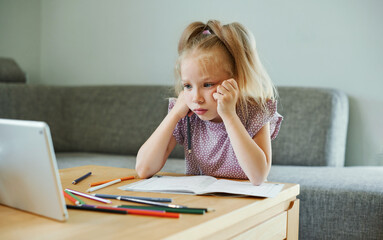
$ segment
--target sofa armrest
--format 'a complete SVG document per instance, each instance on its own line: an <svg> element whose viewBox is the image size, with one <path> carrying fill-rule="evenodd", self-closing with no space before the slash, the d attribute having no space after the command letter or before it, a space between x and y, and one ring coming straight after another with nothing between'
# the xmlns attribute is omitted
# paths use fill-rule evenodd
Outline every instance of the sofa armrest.
<svg viewBox="0 0 383 240"><path fill-rule="evenodd" d="M19 66L13 59L0 57L0 83L26 83L26 75L21 69Z"/></svg>

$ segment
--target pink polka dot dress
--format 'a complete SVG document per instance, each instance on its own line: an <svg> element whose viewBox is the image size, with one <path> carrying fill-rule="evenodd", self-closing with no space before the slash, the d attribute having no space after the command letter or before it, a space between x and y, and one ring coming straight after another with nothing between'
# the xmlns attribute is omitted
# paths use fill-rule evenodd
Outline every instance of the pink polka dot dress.
<svg viewBox="0 0 383 240"><path fill-rule="evenodd" d="M181 119L177 124L173 134L177 142L184 147L186 166L186 174L193 175L208 175L216 177L243 179L248 179L240 166L230 142L230 140L223 122L218 123L201 120L195 113L190 117L191 133L191 141L192 149L191 153L188 152L187 127L187 117ZM252 139L260 129L268 122L270 122L270 135L272 140L277 137L283 117L277 111L277 101L267 101L267 107L268 111L266 113L261 111L258 107L251 105L248 106L248 117L246 118L239 113L239 117ZM176 99L173 98L169 100L169 112L174 106Z"/></svg>

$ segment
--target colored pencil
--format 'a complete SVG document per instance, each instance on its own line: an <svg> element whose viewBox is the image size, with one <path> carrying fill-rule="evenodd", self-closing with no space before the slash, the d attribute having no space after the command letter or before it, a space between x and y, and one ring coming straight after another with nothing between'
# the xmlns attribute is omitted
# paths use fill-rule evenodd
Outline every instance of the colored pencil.
<svg viewBox="0 0 383 240"><path fill-rule="evenodd" d="M119 178L115 179L114 179L102 181L93 183L90 184L90 188L91 187L97 186L111 181L117 180ZM120 178L122 182L123 181L132 179L136 178L133 176L130 176L126 177Z"/></svg>
<svg viewBox="0 0 383 240"><path fill-rule="evenodd" d="M88 173L76 179L72 182L72 184L76 184L84 179L88 177L92 174L92 172L88 172Z"/></svg>
<svg viewBox="0 0 383 240"><path fill-rule="evenodd" d="M151 216L160 217L179 218L179 214L177 213L172 213L164 211L158 210L152 210L138 209L134 209L122 208L106 206L92 205L84 205L82 206L92 207L100 209L106 209L115 210L126 211L128 214L139 215Z"/></svg>
<svg viewBox="0 0 383 240"><path fill-rule="evenodd" d="M97 201L105 203L111 203L111 201L106 199L104 199L90 195L83 193L73 190L69 189L64 189L76 195L77 195L87 198Z"/></svg>
<svg viewBox="0 0 383 240"><path fill-rule="evenodd" d="M203 209L182 208L171 208L165 207L147 206L128 205L120 205L117 207L121 208L136 209L155 210L162 210L168 212L184 213L191 214L204 214L206 211Z"/></svg>
<svg viewBox="0 0 383 240"><path fill-rule="evenodd" d="M129 198L122 198L121 200L133 202L145 204L157 206L173 208L187 208L187 206L178 205L172 204L168 204L157 202L145 200Z"/></svg>
<svg viewBox="0 0 383 240"><path fill-rule="evenodd" d="M117 179L112 181L111 181L104 184L89 188L87 191L88 192L92 192L98 190L102 188L104 188L108 186L113 185L113 184L121 182L121 179Z"/></svg>
<svg viewBox="0 0 383 240"><path fill-rule="evenodd" d="M71 196L65 191L63 191L64 197L66 198L73 203L78 206L81 205L80 202Z"/></svg>
<svg viewBox="0 0 383 240"><path fill-rule="evenodd" d="M137 199L153 201L158 202L172 202L172 199L170 198L159 198L145 197L129 196L119 195L101 194L93 194L94 196L103 198L112 199L124 200L124 198L128 198Z"/></svg>
<svg viewBox="0 0 383 240"><path fill-rule="evenodd" d="M78 201L79 201L80 205L86 204L85 203L85 202L79 198L77 197L73 194L67 190L64 190L66 193Z"/></svg>
<svg viewBox="0 0 383 240"><path fill-rule="evenodd" d="M66 205L67 209L72 209L85 210L92 211L105 212L112 213L127 214L128 212L123 210L113 209L107 209L91 207L86 205L82 205L78 206L74 205Z"/></svg>

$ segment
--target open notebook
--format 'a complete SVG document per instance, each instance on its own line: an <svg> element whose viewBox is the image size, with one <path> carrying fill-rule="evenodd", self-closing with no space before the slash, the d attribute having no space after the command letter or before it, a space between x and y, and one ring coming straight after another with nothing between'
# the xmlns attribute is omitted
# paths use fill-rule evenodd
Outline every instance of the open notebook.
<svg viewBox="0 0 383 240"><path fill-rule="evenodd" d="M0 204L26 211L57 220L64 221L68 218L68 215L63 194L55 156L49 128L47 124L43 122L5 119L0 119Z"/></svg>
<svg viewBox="0 0 383 240"><path fill-rule="evenodd" d="M247 181L238 181L219 179L209 176L180 176L176 177L170 176L156 176L120 187L118 189L129 191L155 192L174 193L184 194L207 195L247 196L260 197L275 197L283 188L284 184L274 183L264 183L258 186L253 185Z"/></svg>

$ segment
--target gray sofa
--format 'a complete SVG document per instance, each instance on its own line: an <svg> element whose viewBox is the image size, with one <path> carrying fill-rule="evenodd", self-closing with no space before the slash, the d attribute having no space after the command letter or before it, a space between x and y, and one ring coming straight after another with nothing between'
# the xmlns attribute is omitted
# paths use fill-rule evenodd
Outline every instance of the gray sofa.
<svg viewBox="0 0 383 240"><path fill-rule="evenodd" d="M277 87L280 95L278 110L284 117L280 133L273 143L273 164L268 181L299 183L301 188L300 198L300 239L383 239L383 167L345 167L344 163L348 120L348 100L345 94L337 90L329 89L294 87ZM139 148L155 129L167 113L167 98L173 95L170 87L164 86L82 86L72 87L31 85L23 83L1 83L0 73L0 118L39 120L47 122L50 127L59 168L64 168L91 164L109 166L134 168L136 154ZM182 148L177 148L171 155L162 171L183 173L185 169Z"/></svg>

